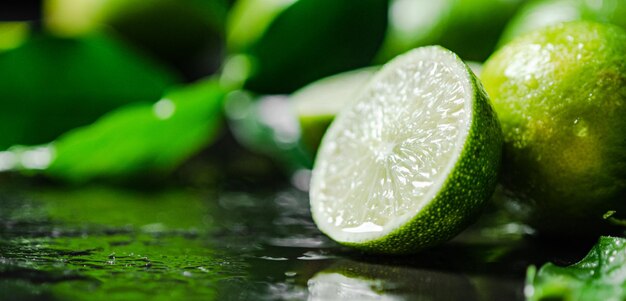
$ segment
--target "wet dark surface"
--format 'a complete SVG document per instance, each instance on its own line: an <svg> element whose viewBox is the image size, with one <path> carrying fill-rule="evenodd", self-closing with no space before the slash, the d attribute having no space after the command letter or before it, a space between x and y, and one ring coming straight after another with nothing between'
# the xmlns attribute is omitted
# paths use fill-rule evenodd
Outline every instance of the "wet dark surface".
<svg viewBox="0 0 626 301"><path fill-rule="evenodd" d="M531 264L540 265L548 261L564 264L574 262L587 252L594 241L574 244L538 242L527 238L529 229L488 210L478 223L444 246L409 256L395 257L366 255L339 246L320 233L313 224L309 215L307 194L286 184L266 185L217 184L210 188L159 187L136 189L100 186L71 188L29 183L14 184L5 180L0 189L0 300L350 300L522 300L526 269Z"/></svg>

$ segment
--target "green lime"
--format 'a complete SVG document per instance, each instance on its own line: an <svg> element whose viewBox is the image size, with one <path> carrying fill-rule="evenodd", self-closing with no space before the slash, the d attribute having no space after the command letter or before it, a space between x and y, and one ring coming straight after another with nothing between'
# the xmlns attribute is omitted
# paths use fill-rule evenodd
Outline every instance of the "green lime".
<svg viewBox="0 0 626 301"><path fill-rule="evenodd" d="M377 60L383 62L399 54L417 46L430 45L434 44L441 45L455 52L464 60L484 61L492 52L504 27L510 18L516 12L523 0L442 0L438 1L426 0L392 0L390 8L388 32L382 49Z"/></svg>
<svg viewBox="0 0 626 301"><path fill-rule="evenodd" d="M518 36L540 28L562 22L580 20L585 20L606 23L611 23L626 29L626 1L620 0L586 1L588 0L536 0L527 2L511 20L505 29L500 40L499 45L501 46Z"/></svg>
<svg viewBox="0 0 626 301"><path fill-rule="evenodd" d="M389 62L372 79L355 100L338 115L323 138L312 175L310 195L312 215L320 230L339 243L372 252L387 253L409 253L444 242L457 234L475 218L492 193L496 182L501 153L502 135L496 116L482 87L469 68L453 53L436 45L416 49Z"/></svg>
<svg viewBox="0 0 626 301"><path fill-rule="evenodd" d="M626 191L626 139L626 45L626 34L621 28L611 25L580 21L571 23L564 23L535 31L512 41L497 52L486 62L481 78L499 116L504 134L504 183L517 208L526 213L530 223L546 234L567 233L571 235L594 231L598 224L603 223L602 216L608 209L620 212L625 206L623 195ZM577 225L574 233L571 225Z"/></svg>
<svg viewBox="0 0 626 301"><path fill-rule="evenodd" d="M341 72L369 65L372 61L382 42L387 24L387 0L366 0L352 1L318 0L281 1L271 0L242 0L235 3L230 14L227 26L227 45L230 57L224 68L224 77L236 82L244 82L244 87L254 92L268 94L290 93L315 80Z"/></svg>
<svg viewBox="0 0 626 301"><path fill-rule="evenodd" d="M302 140L304 144L309 150L313 154L317 151L323 135L338 112L356 97L357 92L367 83L378 69L378 67L368 67L360 69L346 72L325 78L308 85L292 94L290 98L295 110L295 113L300 123Z"/></svg>
<svg viewBox="0 0 626 301"><path fill-rule="evenodd" d="M73 128L91 123L103 114L117 107L131 102L156 100L160 98L167 88L177 80L169 71L139 55L117 40L104 35L94 35L73 39L59 38L39 33L31 36L20 47L0 53L0 96L2 100L2 109L0 113L0 151L16 144L31 145L50 142L63 133Z"/></svg>

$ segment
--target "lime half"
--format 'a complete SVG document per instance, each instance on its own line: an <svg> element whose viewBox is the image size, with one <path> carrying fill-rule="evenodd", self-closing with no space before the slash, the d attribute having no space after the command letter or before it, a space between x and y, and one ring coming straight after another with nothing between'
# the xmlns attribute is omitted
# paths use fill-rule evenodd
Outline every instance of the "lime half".
<svg viewBox="0 0 626 301"><path fill-rule="evenodd" d="M372 79L355 100L339 114L323 138L313 172L310 194L313 218L321 231L340 243L368 251L384 253L411 253L450 239L472 221L493 192L500 160L502 141L500 126L481 85L469 68L453 53L436 45L416 49L398 57L387 64Z"/></svg>

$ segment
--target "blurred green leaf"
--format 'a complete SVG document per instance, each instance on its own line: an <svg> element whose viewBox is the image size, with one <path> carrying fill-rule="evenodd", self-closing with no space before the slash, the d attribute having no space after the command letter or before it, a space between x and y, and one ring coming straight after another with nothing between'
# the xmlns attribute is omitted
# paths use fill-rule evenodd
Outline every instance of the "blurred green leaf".
<svg viewBox="0 0 626 301"><path fill-rule="evenodd" d="M62 39L40 34L34 36L18 48L0 54L0 102L2 106L0 113L0 151L16 144L30 145L48 142L56 138L66 131L92 122L104 113L121 105L132 102L158 99L176 79L169 72L139 56L111 38L101 35L96 35L78 39Z"/></svg>
<svg viewBox="0 0 626 301"><path fill-rule="evenodd" d="M545 264L537 273L534 266L529 267L525 292L528 300L556 300L571 301L575 300L596 301L616 301L626 299L626 239L614 237L601 237L597 244L593 247L586 257L578 263L565 267L557 266L551 263Z"/></svg>
<svg viewBox="0 0 626 301"><path fill-rule="evenodd" d="M525 0L456 0L438 43L443 46L456 52L459 56L465 60L472 60L481 62L487 59L495 49L498 40L510 18L516 13Z"/></svg>
<svg viewBox="0 0 626 301"><path fill-rule="evenodd" d="M204 76L216 69L221 62L224 33L224 26L228 4L223 0L104 0L97 1L88 0L46 0L45 5L45 26L51 33L61 36L81 36L99 31L106 27L111 29L125 41L154 57L173 66L188 76L194 78Z"/></svg>
<svg viewBox="0 0 626 301"><path fill-rule="evenodd" d="M386 30L388 0L365 0L353 1L319 0L282 1L270 0L241 0L236 3L232 10L229 21L227 44L231 57L225 68L227 77L245 80L245 87L254 92L267 94L290 93L310 82L339 72L369 65L373 59L381 44ZM239 68L228 68L235 65ZM241 65L242 60L247 63Z"/></svg>
<svg viewBox="0 0 626 301"><path fill-rule="evenodd" d="M377 60L382 63L415 47L436 44L441 45L455 52L464 60L484 61L493 51L505 25L525 0L442 0L438 1L424 0L392 0L390 10L389 29L382 49Z"/></svg>
<svg viewBox="0 0 626 301"><path fill-rule="evenodd" d="M144 176L160 176L171 171L185 160L215 140L221 124L222 101L226 92L212 79L174 90L155 103L132 104L109 113L91 125L74 130L65 134L51 144L43 147L14 148L11 153L19 168L23 168L27 172L40 169L47 175L73 182L83 182L98 178L110 178L115 179L131 177L140 173Z"/></svg>

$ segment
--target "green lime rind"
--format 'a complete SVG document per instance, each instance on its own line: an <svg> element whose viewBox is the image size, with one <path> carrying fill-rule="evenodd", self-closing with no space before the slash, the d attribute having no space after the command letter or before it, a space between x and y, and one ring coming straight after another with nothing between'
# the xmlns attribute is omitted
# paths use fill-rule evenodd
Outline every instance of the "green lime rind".
<svg viewBox="0 0 626 301"><path fill-rule="evenodd" d="M626 128L626 67L626 32L614 25L579 21L570 23L563 23L535 31L514 40L495 53L486 63L481 77L500 119L505 139L503 181L516 208L524 208L518 213L543 234L576 236L596 234L609 225L601 216L609 210L624 211L626 190L626 141L624 137ZM574 230L570 227L574 224L582 226Z"/></svg>

